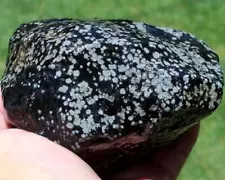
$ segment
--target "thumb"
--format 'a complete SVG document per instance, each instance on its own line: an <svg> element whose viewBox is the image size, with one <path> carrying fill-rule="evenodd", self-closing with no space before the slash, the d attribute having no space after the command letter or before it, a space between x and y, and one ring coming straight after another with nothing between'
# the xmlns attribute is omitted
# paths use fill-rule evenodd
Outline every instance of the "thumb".
<svg viewBox="0 0 225 180"><path fill-rule="evenodd" d="M100 179L90 167L76 155L64 148L52 142L45 138L32 133L21 130L15 129L8 129L0 132L0 142L1 146L0 151L0 179L9 180L17 179L24 180L41 180L55 180L72 179L81 180L85 179L92 180L98 180Z"/></svg>

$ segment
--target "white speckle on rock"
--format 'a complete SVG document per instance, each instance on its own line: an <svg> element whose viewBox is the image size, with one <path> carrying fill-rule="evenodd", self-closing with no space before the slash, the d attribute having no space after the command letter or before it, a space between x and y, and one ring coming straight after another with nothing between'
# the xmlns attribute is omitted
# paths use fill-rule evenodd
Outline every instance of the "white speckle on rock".
<svg viewBox="0 0 225 180"><path fill-rule="evenodd" d="M57 71L56 74L57 77L61 77L62 74L61 71Z"/></svg>
<svg viewBox="0 0 225 180"><path fill-rule="evenodd" d="M68 86L64 85L63 86L59 88L59 91L63 93L66 93L68 89Z"/></svg>
<svg viewBox="0 0 225 180"><path fill-rule="evenodd" d="M69 129L73 129L74 127L75 126L71 123L69 121L66 125L67 128Z"/></svg>
<svg viewBox="0 0 225 180"><path fill-rule="evenodd" d="M124 88L123 88L121 89L120 90L120 94L125 95L126 93L126 92Z"/></svg>
<svg viewBox="0 0 225 180"><path fill-rule="evenodd" d="M73 73L74 76L77 77L80 75L80 71L79 70L75 70Z"/></svg>
<svg viewBox="0 0 225 180"><path fill-rule="evenodd" d="M72 82L71 78L68 78L65 80L67 84L70 84Z"/></svg>

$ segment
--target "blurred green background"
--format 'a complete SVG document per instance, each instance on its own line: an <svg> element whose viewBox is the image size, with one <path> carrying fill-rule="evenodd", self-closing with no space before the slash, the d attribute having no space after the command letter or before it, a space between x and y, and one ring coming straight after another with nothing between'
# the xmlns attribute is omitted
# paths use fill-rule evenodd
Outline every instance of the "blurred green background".
<svg viewBox="0 0 225 180"><path fill-rule="evenodd" d="M219 54L221 66L225 69L225 0L219 0L145 0L75 0L77 1L68 0L0 0L0 74L2 75L5 66L5 62L7 54L7 47L9 38L17 26L21 23L37 19L43 19L57 17L86 18L119 18L132 19L138 21L143 21L148 23L162 26L166 26L183 30L193 33L199 38L205 41ZM178 179L187 179L206 180L225 179L225 110L224 108L225 102L223 102L218 110L211 116L202 122L199 139Z"/></svg>

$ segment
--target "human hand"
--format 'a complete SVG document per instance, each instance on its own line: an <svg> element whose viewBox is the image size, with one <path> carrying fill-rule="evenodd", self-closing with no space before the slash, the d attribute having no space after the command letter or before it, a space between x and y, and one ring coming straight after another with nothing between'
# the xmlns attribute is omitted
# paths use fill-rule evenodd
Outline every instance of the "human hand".
<svg viewBox="0 0 225 180"><path fill-rule="evenodd" d="M156 152L153 152L149 158L150 159L146 158L146 163L132 167L128 168L124 171L116 174L112 179L119 180L175 180L178 176L186 161L197 139L199 131L200 125L198 124L193 127L172 143L166 147L162 147L161 150L157 150Z"/></svg>
<svg viewBox="0 0 225 180"><path fill-rule="evenodd" d="M22 180L61 180L65 179L88 180L96 180L100 179L90 167L75 154L45 138L32 133L17 129L11 129L9 123L7 123L7 116L4 110L1 97L0 98L0 146L1 144L0 153L0 179L9 180L19 179ZM117 173L110 179L121 180L139 180L150 179L157 180L176 179L186 160L198 136L199 124L190 130L170 145L162 148L162 150L156 152L148 159L146 159L146 163L132 167L127 166L127 169Z"/></svg>
<svg viewBox="0 0 225 180"><path fill-rule="evenodd" d="M32 133L17 129L11 129L9 123L7 123L7 117L3 108L1 97L0 99L0 163L0 180L17 180L15 179L24 180L79 180L98 180L100 179L90 167L76 155L68 150L56 144L45 138Z"/></svg>

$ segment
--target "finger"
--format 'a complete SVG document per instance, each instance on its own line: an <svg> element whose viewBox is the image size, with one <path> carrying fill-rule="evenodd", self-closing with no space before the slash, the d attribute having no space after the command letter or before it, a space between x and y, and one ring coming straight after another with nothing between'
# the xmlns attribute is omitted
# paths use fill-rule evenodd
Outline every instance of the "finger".
<svg viewBox="0 0 225 180"><path fill-rule="evenodd" d="M153 155L154 161L156 163L166 171L169 173L172 179L176 179L187 159L197 139L199 131L200 126L198 124L185 133L179 138L171 144L165 148L158 152Z"/></svg>
<svg viewBox="0 0 225 180"><path fill-rule="evenodd" d="M169 145L164 147L160 150L150 155L148 160L148 158L146 158L146 163L129 168L126 170L122 172L117 173L113 178L113 179L122 180L142 180L146 179L157 180L161 180L176 179L188 156L197 139L199 128L199 124L188 131L174 142Z"/></svg>
<svg viewBox="0 0 225 180"><path fill-rule="evenodd" d="M2 96L0 92L0 130L6 129L9 128L10 125L9 124L7 121L7 117L3 104Z"/></svg>
<svg viewBox="0 0 225 180"><path fill-rule="evenodd" d="M116 179L117 180L167 180L167 177L171 177L170 176L167 171L162 170L162 169L158 164L154 164L154 162L150 162L143 164L132 167L129 168L124 171L118 173L113 176L112 180Z"/></svg>
<svg viewBox="0 0 225 180"><path fill-rule="evenodd" d="M92 180L98 180L100 179L89 166L78 157L71 152L64 148L40 136L31 133L16 129L11 129L0 132L0 142L1 146L0 151L0 167L1 171L0 175L0 179L9 180L15 179L26 180L41 180L48 180L52 179L57 180L72 179L81 180L85 179Z"/></svg>

